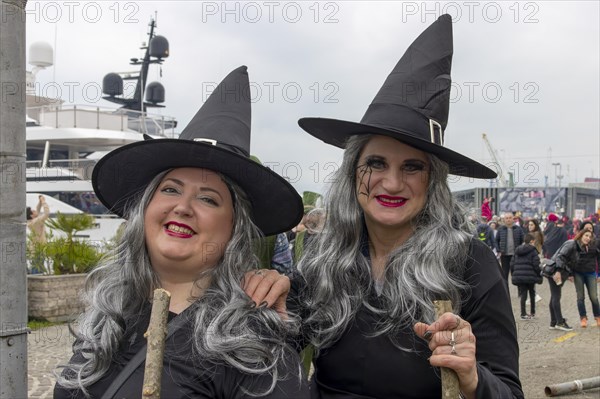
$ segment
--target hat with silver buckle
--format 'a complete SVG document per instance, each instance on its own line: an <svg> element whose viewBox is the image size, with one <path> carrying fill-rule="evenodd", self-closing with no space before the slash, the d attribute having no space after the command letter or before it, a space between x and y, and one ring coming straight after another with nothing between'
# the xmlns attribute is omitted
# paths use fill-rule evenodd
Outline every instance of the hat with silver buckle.
<svg viewBox="0 0 600 399"><path fill-rule="evenodd" d="M231 72L216 88L177 139L153 139L146 135L145 140L120 147L101 158L95 167L92 176L93 187L100 201L112 212L126 218L128 208L137 194L141 193L152 179L161 172L173 168L191 167L207 169L223 174L237 183L246 193L252 205L252 219L266 236L284 232L297 225L303 215L302 199L289 182L274 172L251 159L250 154L251 105L248 73L246 67L242 66Z"/></svg>
<svg viewBox="0 0 600 399"><path fill-rule="evenodd" d="M378 134L392 137L404 143L428 153L434 154L449 165L451 174L479 178L495 178L498 174L489 168L463 155L444 147L444 135L448 119L451 84L450 72L453 52L452 21L450 15L446 14L441 16L414 41L399 61L382 86L359 123L327 118L304 117L298 121L300 127L312 135L331 145L343 148L349 136L363 134Z"/></svg>

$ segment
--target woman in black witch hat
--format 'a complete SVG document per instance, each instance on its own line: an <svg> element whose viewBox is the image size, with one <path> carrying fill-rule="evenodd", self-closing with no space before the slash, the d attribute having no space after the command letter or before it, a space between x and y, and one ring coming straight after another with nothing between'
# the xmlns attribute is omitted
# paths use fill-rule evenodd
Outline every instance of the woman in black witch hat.
<svg viewBox="0 0 600 399"><path fill-rule="evenodd" d="M258 268L258 259L253 255L254 244L262 232L267 235L283 232L296 225L302 215L302 201L292 186L279 176L249 158L250 138L250 108L248 75L243 66L228 75L177 139L148 140L121 147L102 158L92 173L94 190L105 206L128 220L118 249L88 276L85 292L86 308L75 329L74 355L57 379L55 398L89 397L98 398L133 398L142 396L143 362L135 363L136 353L145 353L144 332L148 329L151 298L154 288L163 287L171 293L169 328L173 333L167 338L162 378L162 398L244 398L248 397L307 398L308 389L301 377L298 355L286 344L287 333L297 330L297 322L290 318L280 318L276 311L266 308L274 302L269 298L259 306L246 295L239 282L247 274L246 289L250 292L263 290L260 285L274 279L275 271L248 272Z"/></svg>
<svg viewBox="0 0 600 399"><path fill-rule="evenodd" d="M493 252L472 234L465 212L455 201L447 183L448 174L493 179L497 174L484 166L443 146L449 103L452 38L451 17L445 14L417 38L396 66L373 101L360 123L318 118L303 118L298 122L304 130L325 142L345 149L342 164L330 188L325 204L327 215L324 229L298 266L302 276L293 281L289 302L303 318L303 339L315 348L312 394L319 398L441 398L440 366L452 369L458 374L461 393L465 398L522 398L523 394L518 375L518 348L515 323L507 290ZM437 318L433 301L450 299L454 310Z"/></svg>

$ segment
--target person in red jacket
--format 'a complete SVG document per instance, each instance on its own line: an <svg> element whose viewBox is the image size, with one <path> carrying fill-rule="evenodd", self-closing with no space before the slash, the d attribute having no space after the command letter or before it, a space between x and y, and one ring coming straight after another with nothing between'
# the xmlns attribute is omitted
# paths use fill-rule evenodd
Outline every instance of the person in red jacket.
<svg viewBox="0 0 600 399"><path fill-rule="evenodd" d="M485 218L487 222L491 221L493 214L492 209L491 211L490 203L493 202L493 197L485 197L483 201L481 208L481 216Z"/></svg>

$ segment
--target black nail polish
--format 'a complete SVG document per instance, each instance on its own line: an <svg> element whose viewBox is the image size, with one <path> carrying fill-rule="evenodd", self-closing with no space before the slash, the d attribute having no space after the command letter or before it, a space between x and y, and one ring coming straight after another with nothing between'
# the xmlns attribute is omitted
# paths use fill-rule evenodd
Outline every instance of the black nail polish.
<svg viewBox="0 0 600 399"><path fill-rule="evenodd" d="M257 304L253 301L251 301L249 305L250 309L252 309L256 308Z"/></svg>
<svg viewBox="0 0 600 399"><path fill-rule="evenodd" d="M264 301L257 307L262 308L267 307L268 303L269 302Z"/></svg>
<svg viewBox="0 0 600 399"><path fill-rule="evenodd" d="M423 337L426 341L430 341L432 337L433 333L431 331L427 330L423 335Z"/></svg>

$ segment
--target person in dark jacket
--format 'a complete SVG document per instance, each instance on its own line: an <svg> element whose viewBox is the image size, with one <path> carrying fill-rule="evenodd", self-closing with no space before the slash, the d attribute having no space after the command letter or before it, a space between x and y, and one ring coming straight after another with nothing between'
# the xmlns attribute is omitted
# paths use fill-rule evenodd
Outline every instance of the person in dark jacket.
<svg viewBox="0 0 600 399"><path fill-rule="evenodd" d="M488 223L490 227L492 234L491 233L492 239L492 249L498 260L499 260L499 250L497 242L498 224L497 222L492 220L492 221Z"/></svg>
<svg viewBox="0 0 600 399"><path fill-rule="evenodd" d="M568 235L566 229L563 227L556 226L559 220L558 216L554 214L550 214L548 217L548 223L544 231L543 255L547 259L551 259L564 242L568 240Z"/></svg>
<svg viewBox="0 0 600 399"><path fill-rule="evenodd" d="M517 286L519 292L521 311L520 319L524 320L529 320L535 317L535 284L541 284L543 280L540 274L540 259L535 244L536 238L532 233L525 234L524 243L517 248L511 262L512 276L512 284ZM526 304L528 293L530 298L530 314L526 314Z"/></svg>
<svg viewBox="0 0 600 399"><path fill-rule="evenodd" d="M570 332L573 328L567 324L566 319L562 316L561 303L561 291L565 280L572 275L573 267L579 260L579 254L578 245L576 240L567 240L558 249L550 261L554 261L557 269L552 277L547 277L549 284L551 297L549 303L550 317L551 315L550 329L557 329Z"/></svg>
<svg viewBox="0 0 600 399"><path fill-rule="evenodd" d="M506 212L503 216L504 224L498 228L498 232L496 236L497 247L499 248L500 258L503 276L505 280L506 284L508 284L508 278L510 270L511 261L517 247L523 243L524 233L521 227L515 224L514 223L514 217L512 213Z"/></svg>
<svg viewBox="0 0 600 399"><path fill-rule="evenodd" d="M487 223L486 217L481 217L480 221L476 228L477 238L482 241L489 247L492 249L495 247L494 242L494 237L492 229Z"/></svg>
<svg viewBox="0 0 600 399"><path fill-rule="evenodd" d="M592 216L589 221L592 225L592 229L595 237L600 237L600 224L595 216Z"/></svg>
<svg viewBox="0 0 600 399"><path fill-rule="evenodd" d="M587 230L592 232L593 234L593 240L594 240L599 236L595 233L594 229L594 225L592 221L590 220L584 220L586 221L582 221L579 227L579 230L577 231Z"/></svg>
<svg viewBox="0 0 600 399"><path fill-rule="evenodd" d="M591 229L592 225L587 223L588 229L585 224L573 240L577 243L577 247L579 254L579 258L577 262L573 264L573 279L575 284L577 299L577 306L580 318L580 324L582 328L586 328L588 323L587 314L585 304L585 287L587 287L588 295L592 305L592 310L597 326L600 326L600 309L597 292L598 264L600 260L600 249L598 245L598 241L594 239Z"/></svg>

